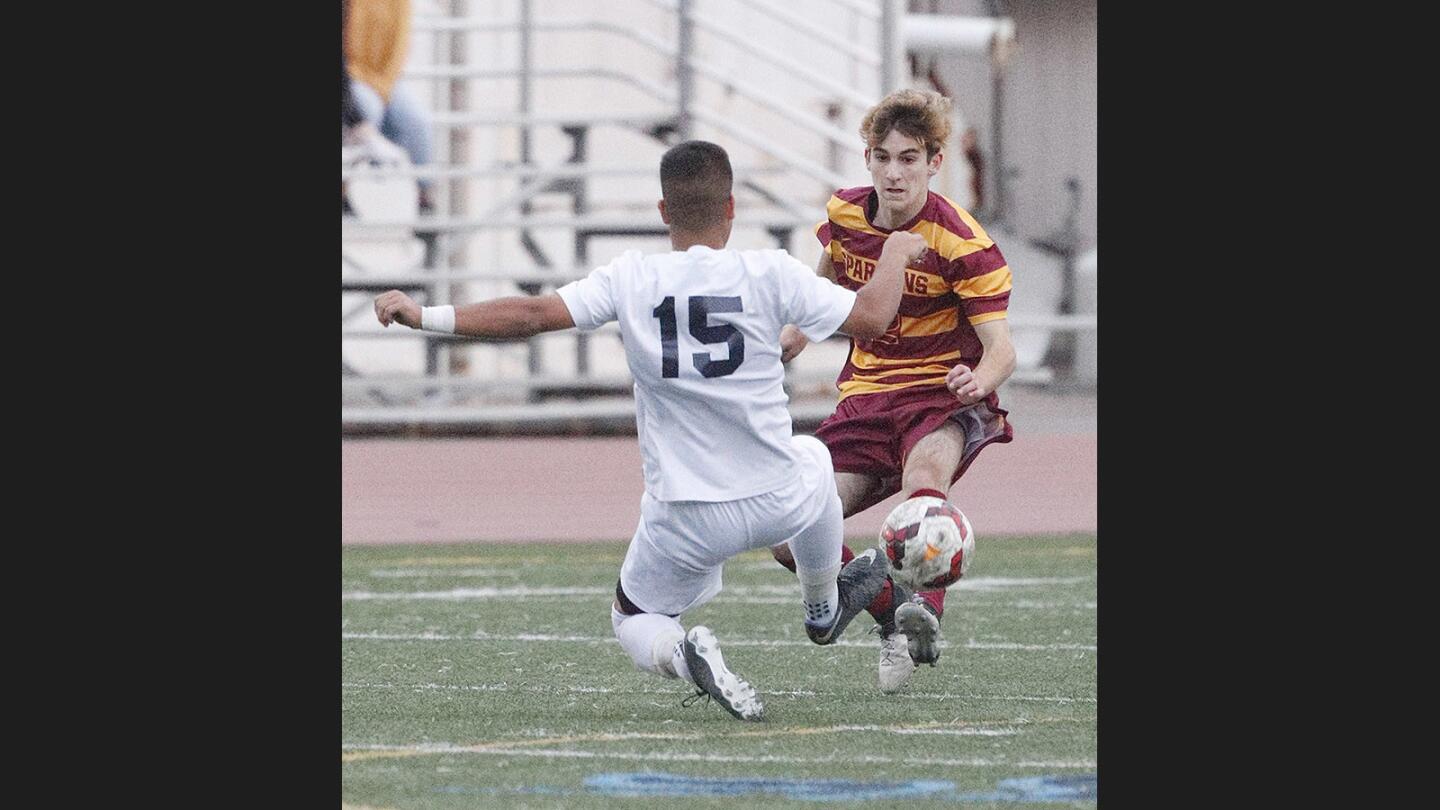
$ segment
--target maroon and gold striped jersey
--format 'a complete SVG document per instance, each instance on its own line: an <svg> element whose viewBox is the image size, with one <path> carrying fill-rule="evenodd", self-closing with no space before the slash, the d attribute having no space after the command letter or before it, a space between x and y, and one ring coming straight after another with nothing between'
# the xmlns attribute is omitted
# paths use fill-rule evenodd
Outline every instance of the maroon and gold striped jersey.
<svg viewBox="0 0 1440 810"><path fill-rule="evenodd" d="M998 247L970 214L941 194L931 191L919 213L901 228L923 235L931 250L905 270L904 294L896 318L884 335L869 342L852 339L849 357L837 380L841 400L852 395L928 385L943 385L947 371L961 362L974 369L984 350L972 326L1006 317L1011 285L1011 272ZM873 225L874 189L870 186L838 190L827 204L828 220L817 227L816 234L831 260L839 284L858 291L873 275L885 238L893 231Z"/></svg>

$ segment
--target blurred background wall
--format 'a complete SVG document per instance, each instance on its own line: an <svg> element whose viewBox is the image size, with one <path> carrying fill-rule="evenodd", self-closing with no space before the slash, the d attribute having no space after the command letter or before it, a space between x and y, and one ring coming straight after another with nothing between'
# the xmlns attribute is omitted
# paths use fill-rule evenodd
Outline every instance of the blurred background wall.
<svg viewBox="0 0 1440 810"><path fill-rule="evenodd" d="M1020 367L1000 391L1020 430L1087 439L1089 450L1067 447L1055 464L1082 465L1079 524L1093 525L1093 450L1098 379L1098 7L1093 0L1060 3L936 0L412 0L401 86L427 114L434 156L426 165L341 155L349 210L341 213L341 423L348 441L374 437L634 434L633 401L617 330L558 333L518 342L474 343L377 325L370 304L375 293L398 286L430 305L548 292L628 249L669 250L657 210L659 157L687 135L725 145L736 168L737 219L731 247L783 247L812 267L821 252L812 232L835 188L870 184L857 127L864 112L894 86L938 89L955 101L954 135L933 188L973 212L1008 257L1014 277L1010 319ZM844 338L811 346L786 369L796 430L810 431L835 405L834 377L846 357ZM978 161L967 160L962 143L968 129L976 140ZM421 178L433 184L423 207L416 186ZM346 451L356 465L369 457Z"/></svg>

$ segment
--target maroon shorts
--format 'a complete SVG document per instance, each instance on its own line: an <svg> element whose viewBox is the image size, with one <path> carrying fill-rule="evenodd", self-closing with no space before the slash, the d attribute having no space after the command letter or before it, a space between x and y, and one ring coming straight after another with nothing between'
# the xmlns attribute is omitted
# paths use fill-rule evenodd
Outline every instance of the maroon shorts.
<svg viewBox="0 0 1440 810"><path fill-rule="evenodd" d="M881 491L873 495L872 505L899 491L904 463L913 447L921 440L948 421L954 421L964 429L966 440L961 460L951 480L951 485L960 478L981 449L992 442L1012 442L1013 430L995 392L974 405L965 406L943 385L926 385L885 392L853 395L841 401L833 414L822 422L815 434L829 449L835 471L878 477L882 483Z"/></svg>

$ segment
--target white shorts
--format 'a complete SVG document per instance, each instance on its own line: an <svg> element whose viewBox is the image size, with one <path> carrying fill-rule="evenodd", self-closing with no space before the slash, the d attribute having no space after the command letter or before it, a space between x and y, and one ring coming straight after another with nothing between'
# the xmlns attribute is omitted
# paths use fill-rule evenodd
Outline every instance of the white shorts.
<svg viewBox="0 0 1440 810"><path fill-rule="evenodd" d="M722 588L722 563L743 551L774 546L787 541L823 520L837 533L844 529L830 455L823 443L811 436L793 436L791 440L799 463L799 475L779 490L739 500L719 502L685 501L659 501L643 494L640 521L628 548L620 574L621 587L631 602L646 612L675 616L710 601Z"/></svg>

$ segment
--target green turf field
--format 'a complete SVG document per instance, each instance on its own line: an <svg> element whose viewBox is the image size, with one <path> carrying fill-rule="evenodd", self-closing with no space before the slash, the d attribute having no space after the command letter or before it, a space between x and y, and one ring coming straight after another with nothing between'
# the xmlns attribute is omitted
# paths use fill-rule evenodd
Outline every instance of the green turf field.
<svg viewBox="0 0 1440 810"><path fill-rule="evenodd" d="M930 802L1010 808L1096 805L1097 539L1074 536L979 540L975 563L947 598L940 666L920 668L900 695L882 696L875 685L879 642L868 614L857 617L836 646L816 647L804 635L795 577L758 551L727 563L724 590L713 602L681 618L686 627L704 623L715 631L729 667L757 687L766 706L765 722L742 722L703 700L685 709L686 685L636 671L613 637L609 608L625 544L343 547L341 797L351 808L814 807L818 801Z"/></svg>

